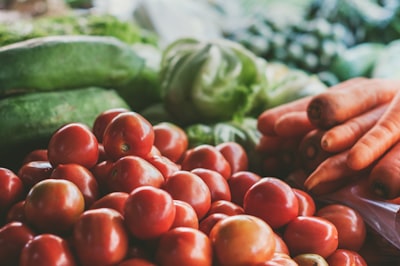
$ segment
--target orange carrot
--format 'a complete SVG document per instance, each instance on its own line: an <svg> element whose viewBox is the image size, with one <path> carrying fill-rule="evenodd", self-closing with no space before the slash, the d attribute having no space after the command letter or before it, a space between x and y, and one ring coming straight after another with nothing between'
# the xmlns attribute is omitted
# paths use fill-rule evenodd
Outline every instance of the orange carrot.
<svg viewBox="0 0 400 266"><path fill-rule="evenodd" d="M319 166L309 175L304 183L305 189L312 191L315 187L320 186L325 183L332 182L339 182L340 180L344 180L349 179L353 176L359 175L361 171L354 170L348 167L347 163L348 151L348 150L338 153L329 157L319 164Z"/></svg>
<svg viewBox="0 0 400 266"><path fill-rule="evenodd" d="M357 170L365 168L372 164L397 142L400 140L400 80L396 81L393 80L391 84L395 87L399 88L399 91L392 100L384 113L373 127L369 130L353 145L348 154L347 163L350 168Z"/></svg>
<svg viewBox="0 0 400 266"><path fill-rule="evenodd" d="M303 137L299 145L298 152L299 161L301 166L305 171L309 173L315 170L321 162L333 154L321 148L321 139L325 132L324 130L318 129L312 130Z"/></svg>
<svg viewBox="0 0 400 266"><path fill-rule="evenodd" d="M316 127L312 125L308 117L306 111L294 111L282 115L281 117L277 119L274 126L274 130L277 135L285 137L303 136Z"/></svg>
<svg viewBox="0 0 400 266"><path fill-rule="evenodd" d="M329 152L339 152L348 149L366 132L375 125L378 120L387 109L388 103L379 106L371 110L359 115L340 124L328 130L324 134L321 139L321 147L325 150Z"/></svg>
<svg viewBox="0 0 400 266"><path fill-rule="evenodd" d="M342 89L338 90L328 90L317 95L311 100L307 108L307 113L311 123L317 127L327 129L365 112L381 104L391 101L399 89L399 86L389 80L379 79L373 79L355 78L345 82L346 86Z"/></svg>
<svg viewBox="0 0 400 266"><path fill-rule="evenodd" d="M377 162L372 169L368 177L368 181L370 185L372 191L377 195L385 199L393 199L400 196L400 142L397 142L394 146L387 151Z"/></svg>

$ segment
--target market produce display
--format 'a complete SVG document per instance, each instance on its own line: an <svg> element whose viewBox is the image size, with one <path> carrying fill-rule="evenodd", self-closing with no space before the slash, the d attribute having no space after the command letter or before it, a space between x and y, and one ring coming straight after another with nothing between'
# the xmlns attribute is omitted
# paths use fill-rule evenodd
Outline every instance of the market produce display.
<svg viewBox="0 0 400 266"><path fill-rule="evenodd" d="M399 34L397 1L330 1L312 0L288 21L279 20L269 12L258 13L240 27L230 27L221 38L201 39L185 36L167 44L154 33L131 21L125 21L111 15L80 12L56 17L48 16L0 25L0 202L0 265L15 265L65 265L216 265L220 266L251 265L259 266L276 265L396 265L400 263L400 241L398 218L400 191L398 175L400 83L398 74ZM228 18L230 6L218 1L211 4L222 21ZM254 14L248 0L244 15ZM383 27L388 30L382 39L376 38Z"/></svg>

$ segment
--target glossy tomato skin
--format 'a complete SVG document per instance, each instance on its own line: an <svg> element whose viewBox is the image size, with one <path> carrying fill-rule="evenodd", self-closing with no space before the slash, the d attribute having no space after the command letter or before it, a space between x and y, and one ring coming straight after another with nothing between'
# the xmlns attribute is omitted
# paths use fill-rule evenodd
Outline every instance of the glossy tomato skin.
<svg viewBox="0 0 400 266"><path fill-rule="evenodd" d="M321 208L317 211L316 216L322 217L328 220L334 224L338 231L339 245L338 247L344 249L348 249L356 251L360 250L365 242L367 229L364 221L361 215L355 210L345 205L339 204L330 204Z"/></svg>
<svg viewBox="0 0 400 266"><path fill-rule="evenodd" d="M123 192L112 192L107 194L95 201L90 207L90 209L107 208L113 209L117 211L123 215L124 217L124 213L125 203L129 195L129 193Z"/></svg>
<svg viewBox="0 0 400 266"><path fill-rule="evenodd" d="M151 156L147 156L145 159L155 167L161 172L165 180L169 178L173 173L181 169L180 165L177 164L172 161L166 157L161 155L155 155Z"/></svg>
<svg viewBox="0 0 400 266"><path fill-rule="evenodd" d="M110 172L109 176L107 180L107 186L110 192L120 191L129 193L136 188L146 185L157 187L161 187L164 182L164 177L160 171L154 166L143 158L137 156L129 155L130 156L125 156L117 160L114 164Z"/></svg>
<svg viewBox="0 0 400 266"><path fill-rule="evenodd" d="M161 153L164 156L171 160L171 161L176 163L180 161L184 153L188 148L188 138L184 130L178 126L170 122L161 122L153 126L154 131L155 135L154 144L158 149Z"/></svg>
<svg viewBox="0 0 400 266"><path fill-rule="evenodd" d="M171 228L175 218L176 210L172 196L167 192L161 189L150 186L142 186L133 190L129 195L126 201L124 211L125 215L124 215L127 227L130 233L134 236L140 239L154 239L160 236Z"/></svg>
<svg viewBox="0 0 400 266"><path fill-rule="evenodd" d="M31 187L40 181L46 179L50 178L50 176L53 170L53 166L51 165L49 161L31 161L22 165L18 171L18 175L22 181L26 192L30 190Z"/></svg>
<svg viewBox="0 0 400 266"><path fill-rule="evenodd" d="M290 255L290 253L288 248L285 242L282 237L275 232L274 231L275 245L275 252L281 253L285 254Z"/></svg>
<svg viewBox="0 0 400 266"><path fill-rule="evenodd" d="M119 114L124 112L128 112L129 110L125 108L111 108L101 113L96 117L92 127L92 131L98 140L99 143L102 143L104 133L105 129L114 117L115 117Z"/></svg>
<svg viewBox="0 0 400 266"><path fill-rule="evenodd" d="M195 210L199 220L203 218L207 213L211 205L211 194L209 189L207 185L200 177L193 173L184 170L180 170L171 175L165 182L162 188L166 191L171 195L173 199L181 200L186 202L190 204Z"/></svg>
<svg viewBox="0 0 400 266"><path fill-rule="evenodd" d="M228 179L228 183L231 193L231 201L241 206L243 206L243 202L244 196L248 189L254 184L261 179L261 176L253 172L249 171L240 171L232 174L230 178Z"/></svg>
<svg viewBox="0 0 400 266"><path fill-rule="evenodd" d="M130 258L132 259L127 259L118 264L117 266L157 266L157 265L150 261L146 259L142 258Z"/></svg>
<svg viewBox="0 0 400 266"><path fill-rule="evenodd" d="M22 248L20 259L20 266L50 265L59 266L74 266L78 265L76 262L71 250L68 246L67 241L59 236L51 234L42 234L36 236L32 239L28 241L26 245Z"/></svg>
<svg viewBox="0 0 400 266"><path fill-rule="evenodd" d="M128 249L128 233L124 223L124 218L118 211L107 208L100 208L98 209L86 210L79 218L74 227L72 239L73 244L79 263L84 266L97 265L112 265L121 262L126 256Z"/></svg>
<svg viewBox="0 0 400 266"><path fill-rule="evenodd" d="M230 201L224 200L219 200L212 202L212 203L208 212L208 216L209 215L213 213L221 213L225 214L229 216L241 214L244 214L244 209L240 206Z"/></svg>
<svg viewBox="0 0 400 266"><path fill-rule="evenodd" d="M97 181L93 175L91 171L90 171L85 167L81 165L77 164L58 164L53 170L51 174L50 178L57 179L62 179L70 181L76 185L80 190L84 198L85 202L85 209L92 205L94 201L98 199L100 194L99 187Z"/></svg>
<svg viewBox="0 0 400 266"><path fill-rule="evenodd" d="M172 224L171 228L180 227L189 227L197 229L199 228L199 221L196 213L192 206L186 202L179 200L173 200L173 202L175 206L176 212L173 224Z"/></svg>
<svg viewBox="0 0 400 266"><path fill-rule="evenodd" d="M199 176L207 185L210 191L211 195L211 202L214 202L218 200L222 200L231 201L231 194L229 186L227 181L219 172L212 170L204 168L196 168L190 171L191 172Z"/></svg>
<svg viewBox="0 0 400 266"><path fill-rule="evenodd" d="M336 250L335 249L334 253L329 256L326 260L330 266L367 266L367 262L364 259L358 252L352 250L342 249L340 248Z"/></svg>
<svg viewBox="0 0 400 266"><path fill-rule="evenodd" d="M93 167L90 170L95 178L99 187L100 194L104 194L108 192L109 192L108 185L108 179L111 172L111 170L114 164L114 161L110 160L105 160L98 163Z"/></svg>
<svg viewBox="0 0 400 266"><path fill-rule="evenodd" d="M310 194L303 190L295 188L292 188L298 200L299 206L298 216L311 216L315 214L316 210L316 206L315 202L313 198Z"/></svg>
<svg viewBox="0 0 400 266"><path fill-rule="evenodd" d="M25 244L35 236L35 234L29 227L24 224L20 222L11 222L6 224L0 228L0 261L2 265L18 265L19 260L21 251Z"/></svg>
<svg viewBox="0 0 400 266"><path fill-rule="evenodd" d="M211 242L207 235L197 229L186 227L176 227L163 234L160 239L156 251L156 261L157 265L164 266L189 265L208 266L212 266L213 252Z"/></svg>
<svg viewBox="0 0 400 266"><path fill-rule="evenodd" d="M277 229L285 225L292 220L298 215L298 200L291 187L286 183L280 179L273 177L265 177L260 180L250 187L246 193L244 199L243 206L245 213L259 217L269 224L273 229Z"/></svg>
<svg viewBox="0 0 400 266"><path fill-rule="evenodd" d="M7 213L6 218L6 223L12 222L15 221L26 223L25 212L24 210L25 200L21 200L13 205L11 207Z"/></svg>
<svg viewBox="0 0 400 266"><path fill-rule="evenodd" d="M48 153L47 149L35 149L28 153L24 158L22 162L22 165L32 161L48 161Z"/></svg>
<svg viewBox="0 0 400 266"><path fill-rule="evenodd" d="M317 254L325 258L331 255L338 247L338 233L336 227L329 221L323 218L314 216L298 216L287 224L283 234L283 238L289 249L292 256L307 253Z"/></svg>
<svg viewBox="0 0 400 266"><path fill-rule="evenodd" d="M272 255L274 256L269 260L260 264L257 264L257 266L298 266L298 263L293 260L289 255L285 253L276 252Z"/></svg>
<svg viewBox="0 0 400 266"><path fill-rule="evenodd" d="M78 187L73 183L71 181L58 179L46 179L39 182L31 188L25 200L24 209L25 218L28 224L40 232L45 233L49 233L62 234L66 233L70 230L84 210L84 198Z"/></svg>
<svg viewBox="0 0 400 266"><path fill-rule="evenodd" d="M248 169L248 158L246 150L239 143L233 142L224 142L217 145L216 146L216 147L222 154L229 163L231 167L231 174L241 171L247 171Z"/></svg>
<svg viewBox="0 0 400 266"><path fill-rule="evenodd" d="M186 151L186 152L181 163L182 170L190 171L196 168L204 168L208 169L213 170L220 173L225 179L229 179L231 175L231 168L229 163L218 149L214 146L206 144L202 144L197 146Z"/></svg>
<svg viewBox="0 0 400 266"><path fill-rule="evenodd" d="M200 221L199 226L199 230L209 236L210 233L215 224L216 224L221 220L225 218L229 217L229 215L222 213L211 213L213 214L209 214Z"/></svg>
<svg viewBox="0 0 400 266"><path fill-rule="evenodd" d="M21 180L12 170L5 168L0 168L0 217L3 217L8 211L11 206L15 203L23 198L24 194L23 184Z"/></svg>
<svg viewBox="0 0 400 266"><path fill-rule="evenodd" d="M256 265L272 258L275 250L275 242L274 233L271 227L261 219L255 216L242 214L241 215L230 216L217 223L212 229L209 235L215 252L215 256L220 265L224 266L225 265L233 266L240 265Z"/></svg>
<svg viewBox="0 0 400 266"><path fill-rule="evenodd" d="M103 145L106 153L111 159L115 160L128 155L132 155L142 157L146 156L152 149L154 142L154 131L151 123L138 113L130 111L131 112L124 112L113 118L106 128L103 135Z"/></svg>
<svg viewBox="0 0 400 266"><path fill-rule="evenodd" d="M53 133L49 141L47 149L48 151L48 159L54 168L59 164L77 163L87 168L93 167L97 163L99 156L99 151L97 139L89 127L81 123L69 123L61 127Z"/></svg>

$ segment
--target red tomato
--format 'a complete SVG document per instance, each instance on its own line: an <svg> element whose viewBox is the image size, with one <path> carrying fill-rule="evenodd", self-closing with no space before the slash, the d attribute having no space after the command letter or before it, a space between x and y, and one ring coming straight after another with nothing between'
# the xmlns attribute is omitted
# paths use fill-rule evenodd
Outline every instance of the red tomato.
<svg viewBox="0 0 400 266"><path fill-rule="evenodd" d="M18 265L21 251L25 244L34 237L34 232L28 227L24 224L20 222L11 222L6 224L0 228L0 257L1 265Z"/></svg>
<svg viewBox="0 0 400 266"><path fill-rule="evenodd" d="M298 215L301 216L311 216L315 214L316 210L316 205L314 200L310 194L303 190L295 188L292 188L297 198L299 204L299 208Z"/></svg>
<svg viewBox="0 0 400 266"><path fill-rule="evenodd" d="M79 164L87 168L91 168L97 163L99 155L98 142L95 136L87 126L81 123L70 123L61 127L53 133L48 144L48 158L53 167L57 166L59 164L63 164L74 163Z"/></svg>
<svg viewBox="0 0 400 266"><path fill-rule="evenodd" d="M96 117L92 127L92 131L96 137L98 141L98 142L102 143L105 129L114 117L115 117L119 114L124 112L128 112L130 110L123 108L113 108L105 111L101 113Z"/></svg>
<svg viewBox="0 0 400 266"><path fill-rule="evenodd" d="M227 217L216 224L212 229L210 233L210 237L215 253L216 260L223 266L250 265L255 265L266 261L272 258L275 251L275 242L274 233L271 227L261 219L250 215L241 214Z"/></svg>
<svg viewBox="0 0 400 266"><path fill-rule="evenodd" d="M140 239L153 239L158 237L169 230L174 222L176 211L172 196L164 190L150 186L142 186L133 190L129 195L126 201L124 211L125 215L124 215L128 230L134 236Z"/></svg>
<svg viewBox="0 0 400 266"><path fill-rule="evenodd" d="M23 198L24 194L23 184L21 180L13 171L6 168L0 168L0 217L6 214L11 206Z"/></svg>
<svg viewBox="0 0 400 266"><path fill-rule="evenodd" d="M338 231L339 245L338 247L344 249L348 249L356 251L360 250L364 243L366 238L366 231L367 231L365 223L361 215L354 209L344 205L340 204L330 204L321 208L317 211L316 216L322 217L328 220L334 224Z"/></svg>
<svg viewBox="0 0 400 266"><path fill-rule="evenodd" d="M133 155L143 157L147 155L152 149L154 141L154 131L151 123L138 113L129 111L131 112L124 112L114 117L105 129L103 137L103 144L106 154L115 160L128 155Z"/></svg>
<svg viewBox="0 0 400 266"><path fill-rule="evenodd" d="M127 259L118 264L117 266L155 266L157 265L147 259L141 258L130 258L132 259Z"/></svg>
<svg viewBox="0 0 400 266"><path fill-rule="evenodd" d="M209 214L200 221L199 226L199 230L206 234L207 235L209 235L211 231L215 224L216 224L221 220L230 216L223 213L211 213L213 214Z"/></svg>
<svg viewBox="0 0 400 266"><path fill-rule="evenodd" d="M244 199L243 206L245 213L256 216L262 219L270 225L274 229L282 227L295 218L298 214L298 201L296 196L291 187L286 183L280 179L273 177L265 177L260 180L250 187L246 193Z"/></svg>
<svg viewBox="0 0 400 266"><path fill-rule="evenodd" d="M24 158L22 164L25 164L32 161L48 161L47 149L35 149L28 153Z"/></svg>
<svg viewBox="0 0 400 266"><path fill-rule="evenodd" d="M18 221L21 222L25 223L26 221L24 208L25 202L25 200L22 200L12 205L8 212L6 216L6 222Z"/></svg>
<svg viewBox="0 0 400 266"><path fill-rule="evenodd" d="M288 223L283 234L283 238L290 251L290 255L294 256L305 253L310 253L317 254L325 258L331 255L338 247L338 233L334 224L323 218L314 216L298 216Z"/></svg>
<svg viewBox="0 0 400 266"><path fill-rule="evenodd" d="M189 227L197 229L199 228L199 221L196 213L192 206L186 202L179 200L173 200L176 210L176 212L173 224L172 224L171 228L180 227Z"/></svg>
<svg viewBox="0 0 400 266"><path fill-rule="evenodd" d="M47 179L50 177L52 170L53 172L53 167L50 163L49 161L30 161L30 162L23 164L19 170L18 171L18 175L23 183L26 191L29 191L30 188L37 183L42 180Z"/></svg>
<svg viewBox="0 0 400 266"><path fill-rule="evenodd" d="M164 178L165 179L170 178L168 177L176 171L181 170L180 165L179 165L175 163L166 157L161 155L153 155L155 156L146 157L146 160L149 162L159 170L162 174Z"/></svg>
<svg viewBox="0 0 400 266"><path fill-rule="evenodd" d="M162 155L168 158L175 163L179 161L182 157L184 153L188 148L188 138L185 131L181 128L173 123L167 122L162 122L153 126L154 133L155 135L154 144L158 149Z"/></svg>
<svg viewBox="0 0 400 266"><path fill-rule="evenodd" d="M107 194L95 201L90 207L90 209L107 208L113 209L117 211L123 215L124 217L124 213L125 203L129 195L129 193L123 192L113 192L108 194Z"/></svg>
<svg viewBox="0 0 400 266"><path fill-rule="evenodd" d="M114 162L110 160L105 160L103 161L98 163L93 167L90 170L98 183L100 194L109 192L108 185L107 181L111 172L111 170L114 164Z"/></svg>
<svg viewBox="0 0 400 266"><path fill-rule="evenodd" d="M340 249L335 250L334 253L329 256L326 260L328 262L329 266L367 266L367 264L363 257L358 253L357 252L352 250L342 249L338 248Z"/></svg>
<svg viewBox="0 0 400 266"><path fill-rule="evenodd" d="M298 266L298 263L293 260L289 255L285 253L276 252L272 255L274 256L269 260L260 264L257 264L257 266Z"/></svg>
<svg viewBox="0 0 400 266"><path fill-rule="evenodd" d="M201 231L193 228L185 227L178 227L170 230L161 236L156 251L156 259L157 265L164 266L191 265L203 266L208 266L212 265L213 254L210 239Z"/></svg>
<svg viewBox="0 0 400 266"><path fill-rule="evenodd" d="M225 214L229 216L241 214L244 214L244 209L240 206L230 201L224 200L219 200L212 202L212 203L208 212L208 216L209 215L213 213L221 213Z"/></svg>
<svg viewBox="0 0 400 266"><path fill-rule="evenodd" d="M291 255L290 254L289 250L285 242L282 237L275 232L274 231L275 245L275 252Z"/></svg>
<svg viewBox="0 0 400 266"><path fill-rule="evenodd" d="M229 186L227 181L219 172L212 170L204 168L196 168L190 171L191 172L199 176L207 185L210 191L211 195L211 202L213 202L219 200L223 200L230 201L231 199L231 194Z"/></svg>
<svg viewBox="0 0 400 266"><path fill-rule="evenodd" d="M84 198L78 187L73 183L71 181L58 179L46 179L39 182L31 188L25 200L24 210L26 221L36 229L41 232L52 233L64 233L70 230L84 210Z"/></svg>
<svg viewBox="0 0 400 266"><path fill-rule="evenodd" d="M28 241L26 245L22 248L19 265L22 266L51 265L58 266L73 266L77 265L74 257L67 243L64 239L59 236L51 234L42 234L36 236L32 239Z"/></svg>
<svg viewBox="0 0 400 266"><path fill-rule="evenodd" d="M171 175L165 182L163 188L166 191L171 195L173 199L181 200L186 202L190 204L195 210L199 220L203 218L207 213L211 205L211 194L209 189L207 185L200 177L193 173L184 170L180 170Z"/></svg>
<svg viewBox="0 0 400 266"><path fill-rule="evenodd" d="M243 202L244 196L248 189L254 184L261 179L261 176L255 173L248 171L238 171L240 172L233 173L229 179L228 180L228 184L230 188L231 194L231 201L241 206L243 206Z"/></svg>
<svg viewBox="0 0 400 266"><path fill-rule="evenodd" d="M79 218L74 227L72 240L79 263L83 266L102 265L112 265L121 262L126 256L128 249L128 233L125 226L123 217L118 211L107 208L100 208L98 209L86 210Z"/></svg>
<svg viewBox="0 0 400 266"><path fill-rule="evenodd" d="M126 156L119 159L115 162L110 172L107 182L108 188L110 192L118 191L125 192L129 193L136 188L146 185L156 187L161 187L164 182L164 178L161 172L154 166L141 157L135 156L129 155L131 156Z"/></svg>
<svg viewBox="0 0 400 266"><path fill-rule="evenodd" d="M245 171L248 170L248 158L246 150L239 143L233 142L225 142L217 145L216 148L222 153L225 158L229 163L231 167L231 174L241 171Z"/></svg>
<svg viewBox="0 0 400 266"><path fill-rule="evenodd" d="M188 150L185 154L181 163L182 170L190 171L196 168L204 168L216 171L220 173L225 179L229 179L231 175L231 168L229 163L218 149L214 146L206 144L203 144Z"/></svg>
<svg viewBox="0 0 400 266"><path fill-rule="evenodd" d="M99 197L99 189L97 181L93 175L88 169L81 165L77 164L60 164L56 166L52 172L50 177L56 179L64 179L72 182L79 188L83 195L85 202L85 209L92 205L94 201L96 201Z"/></svg>

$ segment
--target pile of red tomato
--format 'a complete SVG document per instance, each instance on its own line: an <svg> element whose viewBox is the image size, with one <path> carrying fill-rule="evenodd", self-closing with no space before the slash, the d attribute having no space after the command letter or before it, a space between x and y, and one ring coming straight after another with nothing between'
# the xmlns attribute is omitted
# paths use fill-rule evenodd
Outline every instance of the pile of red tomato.
<svg viewBox="0 0 400 266"><path fill-rule="evenodd" d="M70 123L59 128L52 136L46 150L34 150L28 155L17 173L5 168L0 168L0 265L64 265L100 266L105 265L127 266L174 265L217 265L221 266L252 265L260 266L283 265L307 265L311 261L318 261L332 265L368 265L359 252L366 240L366 226L361 216L354 210L343 205L334 204L319 206L307 192L292 187L280 179L273 177L262 177L249 170L247 153L239 144L230 142L213 146L204 144L193 148L188 148L188 140L184 131L176 125L165 122L153 126L137 113L123 109L112 109L98 115L92 128L79 123Z"/></svg>

